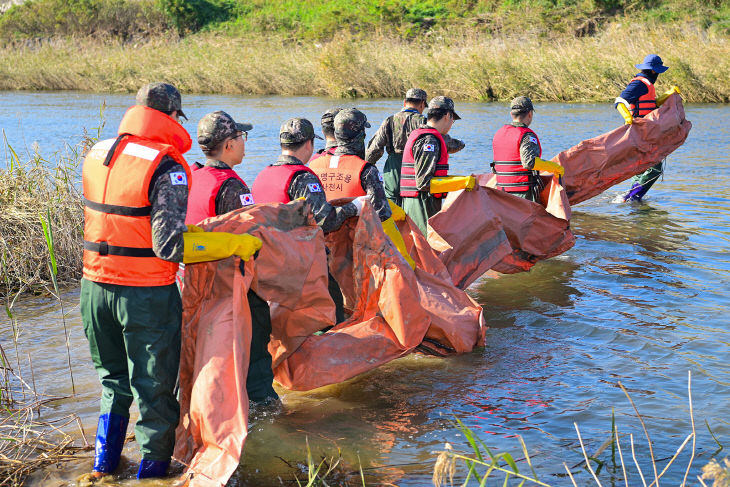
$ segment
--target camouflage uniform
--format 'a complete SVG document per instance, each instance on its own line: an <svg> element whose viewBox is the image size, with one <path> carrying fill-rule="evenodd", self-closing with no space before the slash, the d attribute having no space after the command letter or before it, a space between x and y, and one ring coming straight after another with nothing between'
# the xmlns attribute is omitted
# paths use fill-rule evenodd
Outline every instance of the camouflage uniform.
<svg viewBox="0 0 730 487"><path fill-rule="evenodd" d="M278 395L273 388L273 379L272 358L268 349L272 329L269 304L250 289L247 294L252 320L252 334L246 387L249 400L259 402L278 399ZM220 149L226 140L241 133L246 134L254 127L249 123L237 123L225 111L217 111L204 116L198 124L197 139L202 151L207 155ZM215 214L220 215L243 207L241 196L252 193L244 182L235 178L230 178L223 182L215 198ZM204 166L222 169L231 169L230 165L209 156Z"/></svg>
<svg viewBox="0 0 730 487"><path fill-rule="evenodd" d="M402 161L402 154L409 136L412 131L426 126L426 117L420 114L416 109L404 107L401 111L389 117L383 122L374 136L368 143L365 158L370 164L376 164L386 149L388 154L384 168L384 185L387 198L400 206L402 202L400 195L400 172ZM462 150L465 146L463 141L445 135L444 139L450 154ZM410 89L406 94L406 99L426 100L426 92L419 89Z"/></svg>
<svg viewBox="0 0 730 487"><path fill-rule="evenodd" d="M346 109L339 112L334 120L335 135L337 142L337 148L334 155L354 155L363 160L365 153L364 141L365 137L365 129L370 127L365 114L356 109ZM369 196L370 202L382 221L389 219L392 213L383 186L383 180L376 166L372 164L366 164L360 175L361 186Z"/></svg>
<svg viewBox="0 0 730 487"><path fill-rule="evenodd" d="M209 156L204 165L210 167L221 169L232 169L229 165L209 155L219 149L228 138L236 136L240 132L246 134L253 129L253 125L249 123L236 123L230 115L223 111L216 111L205 116L199 121L197 131L197 139L202 151ZM244 207L240 195L251 194L250 188L240 180L231 177L222 184L215 199L215 211L217 216ZM195 163L199 167L203 167L199 164Z"/></svg>
<svg viewBox="0 0 730 487"><path fill-rule="evenodd" d="M97 429L94 471L109 474L118 464L129 418L129 409L134 399L138 405L140 416L135 427L135 433L142 455L138 478L165 475L173 450L179 409L174 390L179 365L182 304L176 284L153 286L139 286L112 284L81 279L80 308L84 330L89 343L91 356L102 386L99 425ZM151 227L152 247L156 256L164 260L180 262L183 258L185 225L188 191L186 184L172 184L172 173L185 174L182 166L171 157L164 155L150 181L148 198L151 204ZM170 115L174 111L183 118L180 93L170 84L152 83L141 88L137 94L137 103Z"/></svg>
<svg viewBox="0 0 730 487"><path fill-rule="evenodd" d="M525 133L520 141L520 157L523 168L531 170L534 166L535 158L540 156L540 146L531 134ZM538 203L540 199L540 194L545 187L538 171L533 171L533 176L538 184L534 184L529 191L521 192L512 192L510 194L530 200ZM534 111L534 107L529 97L521 96L512 100L510 108L514 110ZM527 128L527 125L521 122L513 121L511 126Z"/></svg>
<svg viewBox="0 0 730 487"><path fill-rule="evenodd" d="M427 220L442 209L442 199L434 197L430 191L430 184L436 169L436 164L441 156L441 145L437 136L430 134L423 134L414 141L412 150L414 159L416 174L416 185L419 192L418 197L404 197L402 206L405 212L419 227L425 236L427 232ZM447 97L440 96L432 99L428 106L432 109L439 108L450 110L453 114L456 121L460 118L454 110L453 100ZM425 150L427 145L429 150Z"/></svg>
<svg viewBox="0 0 730 487"><path fill-rule="evenodd" d="M338 230L345 220L358 214L357 207L351 203L338 207L328 204L325 193L321 190L321 183L316 175L303 171L294 175L287 190L288 195L292 200L303 197L310 206L315 220L325 233ZM281 144L297 144L320 137L314 134L313 126L308 120L301 118L296 118L288 120L281 126L279 138ZM281 154L273 165L297 164L304 165L302 161L293 156Z"/></svg>

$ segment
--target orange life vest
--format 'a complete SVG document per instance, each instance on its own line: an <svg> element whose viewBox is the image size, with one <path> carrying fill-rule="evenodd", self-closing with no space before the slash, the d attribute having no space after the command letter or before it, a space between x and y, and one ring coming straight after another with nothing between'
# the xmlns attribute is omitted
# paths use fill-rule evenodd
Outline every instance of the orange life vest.
<svg viewBox="0 0 730 487"><path fill-rule="evenodd" d="M636 104L630 104L630 109L632 113L633 117L642 117L648 114L652 111L657 108L655 86L650 80L642 76L636 76L630 82L637 81L637 80L642 82L646 85L648 92L637 100Z"/></svg>
<svg viewBox="0 0 730 487"><path fill-rule="evenodd" d="M150 217L152 208L148 195L152 177L164 155L168 156L184 167L184 173L173 173L173 184L184 184L189 187L191 175L187 163L181 154L190 149L192 141L186 130L175 120L159 111L144 106L133 106L126 111L118 130L119 137L98 142L85 157L82 172L85 212L83 268L83 278L97 282L130 286L160 286L174 283L179 263L161 260L153 253Z"/></svg>
<svg viewBox="0 0 730 487"><path fill-rule="evenodd" d="M340 198L363 196L367 194L362 186L360 176L367 162L359 157L354 155L337 155L323 154L323 155L309 162L309 166L319 178L326 195L327 200L332 200Z"/></svg>

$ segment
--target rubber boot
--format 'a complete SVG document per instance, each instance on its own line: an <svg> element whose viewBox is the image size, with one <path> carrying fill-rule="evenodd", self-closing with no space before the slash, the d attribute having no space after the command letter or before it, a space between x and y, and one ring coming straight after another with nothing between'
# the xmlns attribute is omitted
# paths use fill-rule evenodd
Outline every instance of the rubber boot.
<svg viewBox="0 0 730 487"><path fill-rule="evenodd" d="M112 472L118 467L126 434L129 418L112 413L100 414L95 443L95 455L93 471L107 474Z"/></svg>
<svg viewBox="0 0 730 487"><path fill-rule="evenodd" d="M167 471L171 461L162 461L142 459L137 475L138 479L158 477L163 477L167 475Z"/></svg>
<svg viewBox="0 0 730 487"><path fill-rule="evenodd" d="M624 197L624 201L641 201L642 197L645 195L648 190L645 186L639 183L634 183L629 191Z"/></svg>

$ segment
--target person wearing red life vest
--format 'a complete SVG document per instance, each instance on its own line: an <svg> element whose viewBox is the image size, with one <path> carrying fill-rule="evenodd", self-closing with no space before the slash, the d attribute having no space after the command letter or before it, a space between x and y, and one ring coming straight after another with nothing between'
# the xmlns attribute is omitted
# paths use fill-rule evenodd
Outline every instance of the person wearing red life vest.
<svg viewBox="0 0 730 487"><path fill-rule="evenodd" d="M223 214L254 204L254 199L248 186L233 168L241 163L244 157L248 133L254 127L249 123L237 123L230 115L223 111L217 111L206 115L199 121L197 129L197 138L199 146L207 158L204 165L195 163L192 173L192 184L188 201L187 223L194 225L207 218ZM252 320L252 333L247 380L246 386L249 400L259 403L278 400L278 396L273 387L272 358L268 350L271 331L270 309L267 303L250 289L247 294Z"/></svg>
<svg viewBox="0 0 730 487"><path fill-rule="evenodd" d="M325 155L333 155L337 147L337 144L335 136L334 121L335 116L343 109L339 107L333 107L326 111L321 118L321 126L322 132L325 138L325 147L315 152L312 156L310 160L311 161Z"/></svg>
<svg viewBox="0 0 730 487"><path fill-rule="evenodd" d="M179 418L179 407L174 390L179 366L182 305L175 278L179 262L191 263L214 260L236 255L247 261L261 246L261 240L250 235L236 235L220 232L189 231L185 224L190 175L190 170L183 156L191 147L191 138L179 122L183 114L180 94L174 86L164 83L150 83L137 92L136 105L129 108L121 121L116 138L100 141L89 150L82 167L84 214L83 274L80 296L80 311L92 358L102 386L100 413L95 443L95 456L90 481L108 475L118 467L127 429L131 404L135 400L140 411L134 432L142 455L137 478L166 476L175 442L175 431Z"/></svg>
<svg viewBox="0 0 730 487"><path fill-rule="evenodd" d="M512 119L512 123L502 126L494 136L492 142L493 156L492 169L496 176L496 183L498 188L513 195L537 202L544 186L538 171L547 171L560 175L564 174L564 168L558 164L548 160L541 159L541 146L536 133L529 128L534 116L534 109L531 99L525 96L521 96L512 100L510 107Z"/></svg>
<svg viewBox="0 0 730 487"><path fill-rule="evenodd" d="M428 103L428 113L426 127L413 130L409 136L403 152L400 183L400 195L405 213L412 219L426 236L428 218L440 211L443 197L449 192L463 189L472 190L475 184L474 176L449 176L449 157L447 145L444 136L448 134L455 120L460 119L454 108L453 99L443 96L437 96Z"/></svg>
<svg viewBox="0 0 730 487"><path fill-rule="evenodd" d="M655 85L659 74L663 73L669 69L658 55L649 53L641 64L634 65L641 71L634 76L615 102L615 107L624 119L627 125L632 124L635 118L642 118L658 107L673 93L679 93L679 88L673 87L657 99ZM653 185L663 174L663 161L648 169L643 173L632 177L632 187L624 196L624 201L640 201Z"/></svg>
<svg viewBox="0 0 730 487"><path fill-rule="evenodd" d="M365 129L370 127L365 114L355 108L341 109L334 119L334 125L336 141L336 149L332 155L324 154L320 158L310 160L309 166L318 176L328 200L343 198L366 196L382 221L386 220L391 217L391 209L383 185L383 178L375 165L367 163L364 159L365 149Z"/></svg>

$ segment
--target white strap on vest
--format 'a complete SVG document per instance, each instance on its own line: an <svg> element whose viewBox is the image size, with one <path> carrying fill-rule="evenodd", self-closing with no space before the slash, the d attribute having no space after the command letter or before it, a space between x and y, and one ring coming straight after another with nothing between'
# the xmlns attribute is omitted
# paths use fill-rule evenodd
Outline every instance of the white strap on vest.
<svg viewBox="0 0 730 487"><path fill-rule="evenodd" d="M338 168L340 157L339 155L333 155L330 160L329 163L329 168Z"/></svg>

